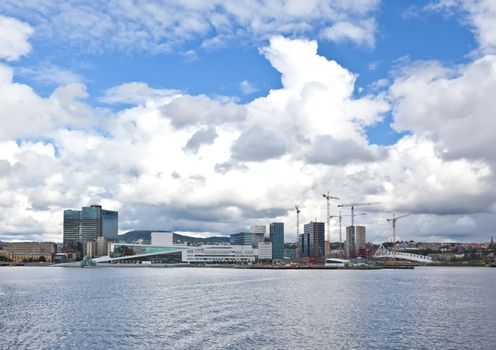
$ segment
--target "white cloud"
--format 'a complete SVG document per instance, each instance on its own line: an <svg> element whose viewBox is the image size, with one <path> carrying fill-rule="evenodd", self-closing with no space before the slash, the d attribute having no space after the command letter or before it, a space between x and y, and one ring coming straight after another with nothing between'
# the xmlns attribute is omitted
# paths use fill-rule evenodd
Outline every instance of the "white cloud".
<svg viewBox="0 0 496 350"><path fill-rule="evenodd" d="M181 92L177 90L167 89L157 89L149 87L147 84L140 82L129 82L111 88L105 91L104 95L99 100L105 103L112 104L124 103L129 104L139 104L156 103L161 104L169 102L174 98L180 96Z"/></svg>
<svg viewBox="0 0 496 350"><path fill-rule="evenodd" d="M253 93L258 91L258 89L251 83L247 80L243 80L239 85L239 87L241 91L244 95L248 95L253 94Z"/></svg>
<svg viewBox="0 0 496 350"><path fill-rule="evenodd" d="M0 58L9 61L16 61L21 57L27 55L31 50L31 46L28 40L33 33L33 28L28 24L13 18L0 15Z"/></svg>
<svg viewBox="0 0 496 350"><path fill-rule="evenodd" d="M322 38L336 42L351 41L360 44L366 45L373 48L375 44L375 39L376 25L374 19L368 19L358 23L348 22L338 22L322 31Z"/></svg>
<svg viewBox="0 0 496 350"><path fill-rule="evenodd" d="M479 43L480 49L484 54L491 53L496 53L496 21L494 20L496 16L496 2L493 0L441 0L432 3L427 6L427 9L445 11L452 13L455 11L463 10L466 14L466 18L469 24L472 28Z"/></svg>
<svg viewBox="0 0 496 350"><path fill-rule="evenodd" d="M63 43L96 51L115 49L127 51L169 52L186 43L200 40L203 48L221 47L235 40L260 41L276 34L299 35L316 32L329 27L332 34L324 36L328 39L338 41L349 40L358 44L373 45L375 29L372 17L380 2L379 0L357 1L350 2L346 0L313 0L309 1L289 0L280 1L268 0L253 1L249 0L170 1L152 0L109 2L103 0L88 2L54 0L48 3L36 1L28 1L21 4L15 0L5 0L0 3L0 10L12 16L21 16L28 19L36 29L39 36L58 40Z"/></svg>
<svg viewBox="0 0 496 350"><path fill-rule="evenodd" d="M59 87L53 91L49 98L44 98L35 93L28 85L13 82L13 70L9 67L0 65L0 122L3 126L0 130L0 140L6 140L24 137L38 137L47 136L58 127L80 127L87 126L91 123L95 113L81 101L88 96L85 87L79 84L71 84Z"/></svg>
<svg viewBox="0 0 496 350"><path fill-rule="evenodd" d="M407 70L398 77L390 89L390 94L394 101L394 119L393 127L397 130L406 130L421 134L429 134L438 142L439 151L447 158L459 158L480 159L496 163L496 151L487 145L493 144L494 136L493 131L496 127L496 120L492 111L496 111L496 102L492 93L496 88L496 56L486 56L471 63L453 68L447 68L436 62L419 63Z"/></svg>
<svg viewBox="0 0 496 350"><path fill-rule="evenodd" d="M321 194L329 189L344 201L381 201L373 213L358 220L367 225L370 240L388 239L390 230L385 219L391 210L415 213L409 226L401 226L400 238L438 237L464 239L484 237L494 224L487 213L495 209L494 174L488 157L447 157L438 151L445 131L434 137L423 130L423 122L431 122L421 110L412 117L401 105L414 98L415 88L427 90L428 94L418 96L416 107L428 102L428 109L436 110L440 93L456 96L458 79L474 80L491 89L490 60L483 60L453 72L438 65L427 66L398 78L392 88L389 97L394 104L396 122L414 133L396 144L382 149L369 145L364 131L365 127L381 120L390 107L382 95L357 98L354 93L356 75L335 62L317 54L317 42L274 37L262 52L281 75L282 87L246 104L218 100L204 95L192 96L183 93L170 97L166 90L154 89L143 83L130 83L111 89L105 96L113 103L133 103L113 113L106 111L97 128L82 121L101 112L84 105L85 91L81 84L57 88L48 98L42 98L26 85L13 81L11 68L0 68L0 106L2 122L0 149L0 207L0 230L2 237L61 239L62 210L98 202L120 209L121 229L169 229L183 231L231 233L253 223L265 224L274 220L285 222L288 241L294 238L294 203L303 205L302 221L324 218L326 208ZM476 102L486 101L479 89L473 92L461 90ZM458 117L449 115L443 121L458 129ZM338 238L333 226L333 239ZM312 154L318 161L310 162Z"/></svg>

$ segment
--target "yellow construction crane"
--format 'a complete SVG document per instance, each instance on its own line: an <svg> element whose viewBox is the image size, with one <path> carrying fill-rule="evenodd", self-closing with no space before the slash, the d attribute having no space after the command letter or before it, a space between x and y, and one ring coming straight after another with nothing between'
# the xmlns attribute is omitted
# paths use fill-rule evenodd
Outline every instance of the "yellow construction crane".
<svg viewBox="0 0 496 350"><path fill-rule="evenodd" d="M327 193L322 195L325 200L326 198L327 204L327 217L326 215L327 221L326 219L327 227L327 238L329 241L329 242L331 241L330 236L330 217L331 219L330 212L330 200L332 199L339 200L339 198L337 197L332 196L328 193L330 192L328 190Z"/></svg>
<svg viewBox="0 0 496 350"><path fill-rule="evenodd" d="M403 218L410 216L410 214L407 214L399 216L395 216L394 212L392 218L388 218L386 219L387 221L392 223L393 233L393 253L396 254L396 221Z"/></svg>
<svg viewBox="0 0 496 350"><path fill-rule="evenodd" d="M299 221L300 211L301 211L298 205L295 205L296 215L296 255L298 258L299 254Z"/></svg>

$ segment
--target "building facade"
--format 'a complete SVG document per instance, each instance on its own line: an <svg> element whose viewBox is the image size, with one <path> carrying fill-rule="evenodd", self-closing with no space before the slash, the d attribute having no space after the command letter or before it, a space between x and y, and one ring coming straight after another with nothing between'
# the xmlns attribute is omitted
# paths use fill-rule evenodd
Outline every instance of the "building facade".
<svg viewBox="0 0 496 350"><path fill-rule="evenodd" d="M366 230L364 226L347 226L346 229L346 233L345 250L346 258L353 258L361 255L360 254L361 250L366 249Z"/></svg>
<svg viewBox="0 0 496 350"><path fill-rule="evenodd" d="M49 263L53 262L54 257L57 252L57 247L55 243L47 242L12 242L10 243L2 243L2 249L6 257L10 260L15 263L32 262L45 262Z"/></svg>
<svg viewBox="0 0 496 350"><path fill-rule="evenodd" d="M107 240L116 240L118 233L118 212L114 211L105 210L99 205L92 205L88 207L84 207L80 210L65 210L63 224L63 242L64 252L82 252L86 255L87 247L86 242L92 241L96 242L97 238L102 237Z"/></svg>
<svg viewBox="0 0 496 350"><path fill-rule="evenodd" d="M230 235L230 244L233 245L248 245L252 246L253 244L253 240L252 233L250 232L238 232L240 233L235 233Z"/></svg>
<svg viewBox="0 0 496 350"><path fill-rule="evenodd" d="M300 243L301 248L300 251L300 257L304 257L324 259L325 255L325 224L322 222L311 222L304 225L304 232L301 236Z"/></svg>
<svg viewBox="0 0 496 350"><path fill-rule="evenodd" d="M272 260L282 260L284 257L284 223L275 222L270 224L269 228L269 232L270 242L272 242Z"/></svg>
<svg viewBox="0 0 496 350"><path fill-rule="evenodd" d="M250 227L250 231L252 235L252 244L253 248L257 248L259 243L264 241L265 236L266 232L266 226L264 225L251 225Z"/></svg>

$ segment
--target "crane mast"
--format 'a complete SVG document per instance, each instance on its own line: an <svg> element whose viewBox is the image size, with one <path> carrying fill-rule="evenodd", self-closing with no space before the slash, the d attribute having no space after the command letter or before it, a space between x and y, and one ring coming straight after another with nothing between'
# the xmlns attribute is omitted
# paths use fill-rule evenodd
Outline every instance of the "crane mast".
<svg viewBox="0 0 496 350"><path fill-rule="evenodd" d="M300 210L298 205L295 205L296 215L296 255L298 258L299 254L299 225L299 220Z"/></svg>
<svg viewBox="0 0 496 350"><path fill-rule="evenodd" d="M327 213L326 217L327 231L327 239L329 242L329 244L331 240L330 235L330 217L331 219L330 212L330 200L333 199L339 200L339 198L337 197L332 196L328 193L330 192L328 190L327 193L322 195L325 200L326 198L327 206Z"/></svg>
<svg viewBox="0 0 496 350"><path fill-rule="evenodd" d="M394 212L392 218L388 218L386 219L387 221L392 223L393 233L393 253L396 254L396 223L398 219L401 219L409 216L411 215L407 214L399 216L395 216L395 214Z"/></svg>

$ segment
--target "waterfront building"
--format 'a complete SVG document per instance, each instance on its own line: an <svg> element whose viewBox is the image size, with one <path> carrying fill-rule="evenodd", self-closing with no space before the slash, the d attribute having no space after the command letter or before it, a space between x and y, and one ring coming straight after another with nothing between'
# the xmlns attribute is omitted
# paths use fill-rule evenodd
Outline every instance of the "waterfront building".
<svg viewBox="0 0 496 350"><path fill-rule="evenodd" d="M345 253L347 258L351 258L359 256L360 250L366 249L366 231L364 226L346 226L346 232Z"/></svg>
<svg viewBox="0 0 496 350"><path fill-rule="evenodd" d="M322 222L311 222L304 225L304 233L300 237L300 257L324 258L325 254L325 224Z"/></svg>
<svg viewBox="0 0 496 350"><path fill-rule="evenodd" d="M238 232L240 233L235 233L230 235L230 244L233 245L248 245L252 246L253 244L253 240L252 233L250 232Z"/></svg>
<svg viewBox="0 0 496 350"><path fill-rule="evenodd" d="M269 228L269 232L270 242L272 242L272 260L282 260L284 257L284 223L279 222L275 222L270 224Z"/></svg>
<svg viewBox="0 0 496 350"><path fill-rule="evenodd" d="M272 242L267 242L263 241L265 242L259 242L258 245L257 252L258 260L261 261L272 261L273 257L272 253L273 249L273 245Z"/></svg>
<svg viewBox="0 0 496 350"><path fill-rule="evenodd" d="M263 242L265 237L266 231L266 226L264 225L251 225L250 227L250 231L252 235L252 246L253 248L257 248L259 242Z"/></svg>
<svg viewBox="0 0 496 350"><path fill-rule="evenodd" d="M191 264L243 264L255 262L256 256L256 250L249 245L204 245L199 247L190 247L189 249L182 252L182 261Z"/></svg>
<svg viewBox="0 0 496 350"><path fill-rule="evenodd" d="M3 252L2 255L6 257L10 260L15 263L20 263L28 261L33 261L38 262L38 261L50 263L53 261L54 257L57 252L56 244L51 242L10 242L8 243L3 243L1 244Z"/></svg>
<svg viewBox="0 0 496 350"><path fill-rule="evenodd" d="M357 258L358 256L362 257L366 257L367 246L366 245L366 230L365 226L357 226L355 227L356 247L356 251L355 251Z"/></svg>
<svg viewBox="0 0 496 350"><path fill-rule="evenodd" d="M112 243L109 256L94 259L96 263L125 264L160 264L183 263L198 264L253 263L259 254L257 249L252 248L251 244L243 245L218 245L188 246L184 244L177 244L173 243L173 232L161 232L155 235L154 243L159 245L116 243ZM264 254L271 254L271 247L264 249Z"/></svg>
<svg viewBox="0 0 496 350"><path fill-rule="evenodd" d="M63 233L63 244L65 252L78 252L83 251L84 254L87 250L87 246L85 245L87 241L96 241L97 237L102 237L108 240L113 240L117 238L118 232L118 212L102 209L101 205L92 205L88 207L82 207L82 210L64 210Z"/></svg>
<svg viewBox="0 0 496 350"><path fill-rule="evenodd" d="M308 235L302 234L300 234L298 247L299 251L298 252L298 256L302 258L307 257L308 257Z"/></svg>
<svg viewBox="0 0 496 350"><path fill-rule="evenodd" d="M81 247L80 244L79 230L80 226L80 217L81 211L75 210L64 210L63 225L63 250L66 252L75 252L79 251Z"/></svg>
<svg viewBox="0 0 496 350"><path fill-rule="evenodd" d="M83 252L84 256L87 256L91 258L97 257L97 249L96 240L88 240L84 242L83 248Z"/></svg>

